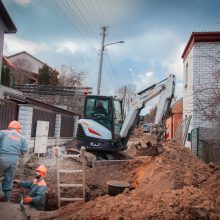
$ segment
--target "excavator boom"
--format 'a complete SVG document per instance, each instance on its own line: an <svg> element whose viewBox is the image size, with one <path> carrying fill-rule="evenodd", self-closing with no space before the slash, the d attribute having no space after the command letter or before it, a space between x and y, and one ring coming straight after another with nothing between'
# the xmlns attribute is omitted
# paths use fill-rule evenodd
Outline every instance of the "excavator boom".
<svg viewBox="0 0 220 220"><path fill-rule="evenodd" d="M157 111L154 124L156 126L164 126L164 120L168 112L173 96L174 98L175 84L175 76L173 75L169 75L169 77L162 81L136 94L132 99L130 104L129 111L122 126L122 128L120 132L120 135L122 139L128 140L131 131L135 123L136 119L139 115L140 111L145 107L146 103L153 99L155 97L159 95L160 95L159 101L157 107ZM165 81L164 85L160 83ZM125 143L123 144L126 144L126 140Z"/></svg>

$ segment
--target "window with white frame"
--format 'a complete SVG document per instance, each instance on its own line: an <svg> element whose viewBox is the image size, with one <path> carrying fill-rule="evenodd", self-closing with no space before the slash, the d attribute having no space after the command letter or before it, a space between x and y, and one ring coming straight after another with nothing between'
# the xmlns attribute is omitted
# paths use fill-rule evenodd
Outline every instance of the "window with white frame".
<svg viewBox="0 0 220 220"><path fill-rule="evenodd" d="M188 84L188 62L185 67L185 86L184 87L186 88Z"/></svg>

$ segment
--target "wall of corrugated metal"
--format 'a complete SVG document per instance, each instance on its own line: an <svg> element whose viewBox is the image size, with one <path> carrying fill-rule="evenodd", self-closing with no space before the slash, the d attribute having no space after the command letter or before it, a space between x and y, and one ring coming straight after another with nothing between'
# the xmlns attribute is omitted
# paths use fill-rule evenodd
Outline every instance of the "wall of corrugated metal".
<svg viewBox="0 0 220 220"><path fill-rule="evenodd" d="M10 121L14 120L18 120L18 110L19 108L17 103L15 102L9 101L4 99L0 99L0 129L6 129Z"/></svg>
<svg viewBox="0 0 220 220"><path fill-rule="evenodd" d="M61 124L60 137L73 137L74 124L74 120L73 116L61 116Z"/></svg>
<svg viewBox="0 0 220 220"><path fill-rule="evenodd" d="M31 137L35 137L36 136L36 132L37 122L38 120L43 121L49 121L49 132L48 137L54 137L55 130L56 114L56 113L52 111L48 111L45 109L34 109L33 113L32 126Z"/></svg>

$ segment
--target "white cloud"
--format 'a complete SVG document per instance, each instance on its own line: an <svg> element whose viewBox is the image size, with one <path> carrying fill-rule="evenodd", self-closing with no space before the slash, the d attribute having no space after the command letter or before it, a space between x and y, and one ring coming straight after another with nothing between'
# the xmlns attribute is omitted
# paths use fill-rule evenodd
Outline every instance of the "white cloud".
<svg viewBox="0 0 220 220"><path fill-rule="evenodd" d="M145 72L147 73L139 74L134 81L134 85L136 86L136 91L140 91L148 87L157 82L158 82L158 80L154 73L152 72Z"/></svg>
<svg viewBox="0 0 220 220"><path fill-rule="evenodd" d="M138 92L154 84L155 83L159 82L158 78L156 76L153 72L147 72L143 74L139 74L137 78L134 82L134 85L135 83L137 89L135 90ZM141 112L141 113L139 114L144 115L148 114L150 109L155 106L158 105L160 95L158 95L158 96L154 98L148 102L147 102L145 107ZM175 93L176 100L174 100L174 102L176 101L182 97L183 83L178 82L177 84L176 82Z"/></svg>
<svg viewBox="0 0 220 220"><path fill-rule="evenodd" d="M136 76L135 75L133 68L129 68L129 70L128 70L132 77Z"/></svg>
<svg viewBox="0 0 220 220"><path fill-rule="evenodd" d="M15 2L17 2L19 4L24 4L22 5L27 4L31 2L31 0L15 0Z"/></svg>
<svg viewBox="0 0 220 220"><path fill-rule="evenodd" d="M178 81L183 79L183 62L181 56L185 46L185 44L180 44L175 51L175 52L170 54L170 57L169 55L164 59L162 61L163 66L166 68L169 74L175 74Z"/></svg>
<svg viewBox="0 0 220 220"><path fill-rule="evenodd" d="M47 45L44 43L38 43L30 41L24 40L20 38L15 35L11 35L5 35L4 46L4 48L3 53L8 56L9 55L23 51L25 51L29 53L34 55L42 51L48 50L49 49Z"/></svg>
<svg viewBox="0 0 220 220"><path fill-rule="evenodd" d="M145 89L153 84L158 82L158 80L156 76L153 72L145 72L147 73L139 74L134 81L134 85L136 86L136 92L140 92L141 90ZM147 102L145 107L141 112L140 114L142 115L146 115L152 107L156 105L158 102L158 97L154 98L151 101Z"/></svg>
<svg viewBox="0 0 220 220"><path fill-rule="evenodd" d="M175 96L177 100L181 98L182 98L183 94L183 83L176 83L175 94Z"/></svg>
<svg viewBox="0 0 220 220"><path fill-rule="evenodd" d="M132 58L134 61L147 60L150 62L154 63L155 60L158 60L167 55L167 51L170 46L167 42L170 42L173 37L174 39L173 33L167 30L148 30L144 32L141 32L134 37L123 39L121 40L125 40L125 44L121 45L113 46L111 48L111 52L112 52L118 57L131 57L131 53L132 54Z"/></svg>
<svg viewBox="0 0 220 220"><path fill-rule="evenodd" d="M56 51L60 53L62 53L66 51L68 51L74 54L75 52L79 51L83 51L87 49L87 46L84 44L79 44L78 42L68 41L69 40L65 41L57 45L57 47Z"/></svg>

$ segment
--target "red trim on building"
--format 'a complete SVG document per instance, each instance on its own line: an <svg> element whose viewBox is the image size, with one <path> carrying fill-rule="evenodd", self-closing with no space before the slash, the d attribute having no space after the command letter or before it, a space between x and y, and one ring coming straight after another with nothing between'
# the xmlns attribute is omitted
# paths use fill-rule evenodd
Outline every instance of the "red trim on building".
<svg viewBox="0 0 220 220"><path fill-rule="evenodd" d="M220 42L220 32L192 32L192 33L188 42L186 46L182 55L183 60L184 62L186 58L190 52L194 44L194 43L199 42Z"/></svg>
<svg viewBox="0 0 220 220"><path fill-rule="evenodd" d="M6 58L8 57L3 56L3 64L4 64L9 67L14 68L16 68L16 65L12 63L9 59Z"/></svg>

